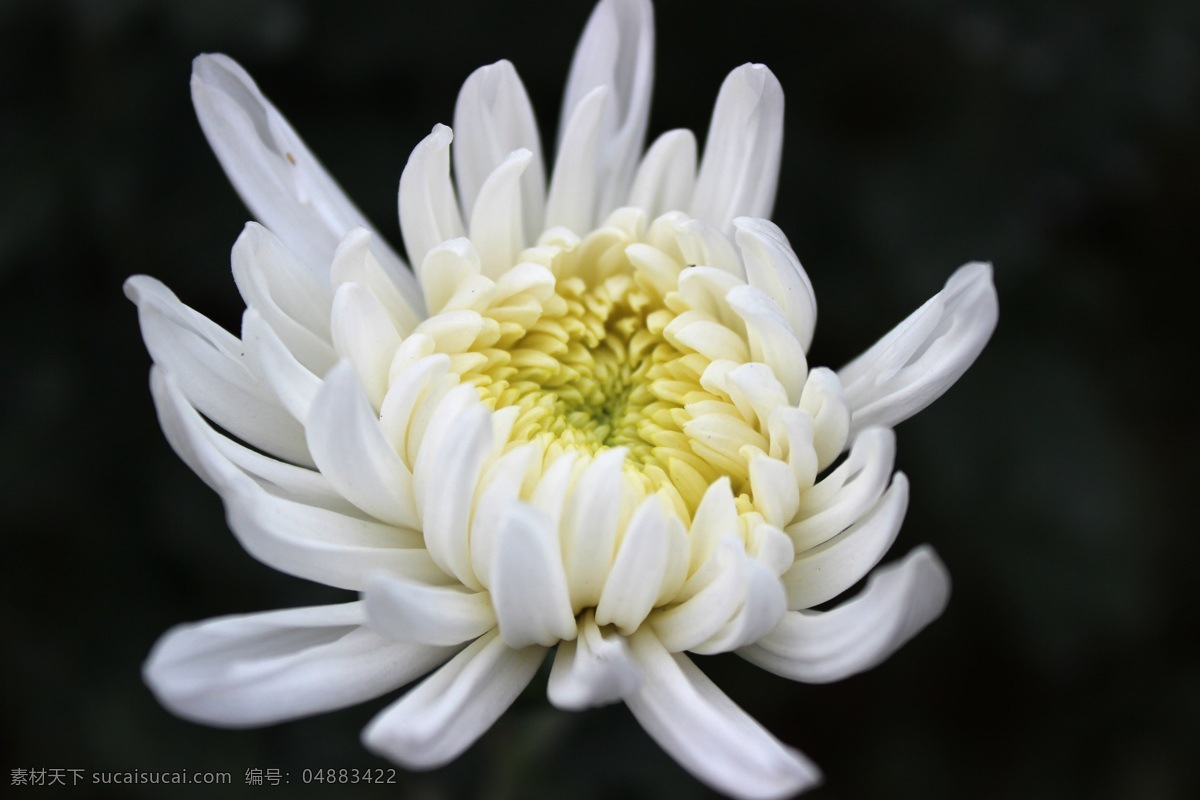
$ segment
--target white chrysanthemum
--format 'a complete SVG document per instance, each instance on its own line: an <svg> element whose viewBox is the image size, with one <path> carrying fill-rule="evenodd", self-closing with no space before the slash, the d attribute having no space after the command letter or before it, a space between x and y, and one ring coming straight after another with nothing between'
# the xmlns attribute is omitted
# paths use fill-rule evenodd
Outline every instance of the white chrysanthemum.
<svg viewBox="0 0 1200 800"><path fill-rule="evenodd" d="M828 612L810 611L866 576L888 550L906 510L907 480L893 469L893 425L925 407L957 379L981 351L997 320L989 267L972 263L955 272L941 292L840 373L806 364L817 311L811 285L782 232L767 220L775 192L782 139L783 94L763 65L741 66L722 85L698 170L694 135L671 130L642 154L652 76L653 28L648 0L603 0L592 15L570 71L554 168L546 185L535 117L513 66L505 61L477 70L461 89L452 130L440 125L413 151L399 185L400 222L412 270L372 230L245 72L223 55L197 58L191 87L202 127L235 186L263 225L250 223L233 248L233 275L247 306L240 340L186 306L151 277L127 281L154 365L151 383L162 425L173 448L223 498L233 532L253 556L284 572L362 593L358 602L217 619L172 630L155 647L144 674L161 701L180 716L220 726L261 725L354 704L436 671L376 717L363 734L368 748L407 767L431 768L459 756L513 702L554 647L548 697L559 708L576 710L623 700L651 736L698 779L737 797L784 797L816 783L818 770L737 708L684 654L733 652L781 676L811 682L833 681L876 665L942 611L949 587L945 571L928 547L876 572L860 595Z"/></svg>

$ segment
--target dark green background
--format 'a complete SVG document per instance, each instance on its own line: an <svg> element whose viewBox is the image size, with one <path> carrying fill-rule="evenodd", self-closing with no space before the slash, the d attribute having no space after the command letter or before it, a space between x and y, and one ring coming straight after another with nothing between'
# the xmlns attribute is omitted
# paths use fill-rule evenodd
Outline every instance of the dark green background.
<svg viewBox="0 0 1200 800"><path fill-rule="evenodd" d="M994 260L1002 314L992 343L964 379L929 411L899 427L899 465L913 481L912 504L893 557L927 541L942 554L956 581L948 613L880 669L832 686L796 686L729 656L699 660L724 689L782 739L811 755L828 776L815 798L1186 798L1200 795L1190 756L1200 749L1200 648L1198 644L1196 486L1195 230L1200 210L1200 4L1181 0L1107 1L702 2L659 2L657 75L651 134L682 125L703 134L722 76L745 60L768 63L787 92L787 136L776 217L811 275L821 307L812 363L840 366L939 288L952 269L970 259ZM287 769L295 790L302 769L384 767L357 744L358 730L390 699L260 731L222 732L176 720L157 705L139 679L140 663L160 632L181 621L339 599L343 594L275 573L243 553L227 530L218 500L172 454L158 431L146 384L149 362L120 283L132 272L161 277L188 303L235 330L241 313L227 253L247 216L194 123L187 83L194 54L222 50L241 61L380 229L398 245L395 187L409 151L436 121L450 123L457 88L473 68L506 56L519 68L551 142L565 73L589 4L324 2L291 0L65 2L0 2L0 404L2 523L0 730L4 794L37 796L48 790L8 788L11 768L232 771L233 788L189 788L187 797L284 796L284 790L240 785L247 767ZM400 774L400 787L311 788L313 796L436 798L695 798L712 796L657 749L622 707L573 716L544 701L544 677L459 762L431 774ZM109 796L154 796L137 788Z"/></svg>

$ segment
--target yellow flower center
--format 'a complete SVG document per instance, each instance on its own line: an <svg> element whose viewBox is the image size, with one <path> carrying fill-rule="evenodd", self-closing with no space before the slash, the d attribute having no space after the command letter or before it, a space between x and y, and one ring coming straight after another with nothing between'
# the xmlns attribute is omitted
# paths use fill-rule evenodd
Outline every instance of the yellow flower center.
<svg viewBox="0 0 1200 800"><path fill-rule="evenodd" d="M751 508L746 453L738 452L744 444L766 447L766 441L725 396L707 391L700 381L711 360L663 335L671 321L688 309L675 289L679 273L688 265L642 242L632 261L626 250L631 238L616 228L601 228L573 247L533 248L521 257L538 260L555 275L554 293L539 303L521 295L483 313L496 323L484 326L499 333L486 347L476 340L474 360L462 362L461 379L476 385L484 402L496 411L510 406L520 409L509 440L509 448L531 441L539 445L547 464L571 449L588 458L610 447L627 447L624 472L639 496L659 492L688 523L710 483L728 473L743 511ZM695 418L714 413L722 414L727 427L737 427L737 446L727 451L689 432Z"/></svg>

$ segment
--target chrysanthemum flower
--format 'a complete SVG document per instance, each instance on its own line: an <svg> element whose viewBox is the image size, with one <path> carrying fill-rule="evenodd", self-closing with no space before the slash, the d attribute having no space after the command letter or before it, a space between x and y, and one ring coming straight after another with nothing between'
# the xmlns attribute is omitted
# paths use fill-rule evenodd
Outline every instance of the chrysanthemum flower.
<svg viewBox="0 0 1200 800"><path fill-rule="evenodd" d="M173 629L158 642L145 667L145 678L164 705L185 718L222 726L262 725L359 703L434 672L375 718L363 733L367 748L408 768L434 768L460 755L505 711L554 649L547 694L556 707L573 710L623 701L655 740L696 777L728 795L749 798L790 796L820 779L814 766L735 706L686 655L732 652L776 674L810 683L836 680L876 665L942 611L949 590L945 569L924 546L873 575L859 595L828 611L807 610L838 596L870 572L889 549L905 513L909 483L893 469L894 425L928 405L979 355L997 320L989 266L970 263L953 274L943 290L864 354L838 372L806 363L817 311L811 284L783 233L770 222L782 142L783 94L773 74L761 64L738 67L721 86L700 165L692 132L670 130L643 152L652 78L653 26L649 0L603 0L592 15L572 64L548 187L534 114L513 66L504 60L471 74L458 97L453 130L439 124L414 150L400 179L399 213L409 266L376 234L245 72L224 55L199 57L191 87L201 124L217 156L255 217L232 248L233 277L247 305L240 340L183 304L160 282L140 275L127 282L153 362L151 385L162 426L174 450L222 497L233 532L253 556L286 573L362 593L358 602L221 618Z"/></svg>

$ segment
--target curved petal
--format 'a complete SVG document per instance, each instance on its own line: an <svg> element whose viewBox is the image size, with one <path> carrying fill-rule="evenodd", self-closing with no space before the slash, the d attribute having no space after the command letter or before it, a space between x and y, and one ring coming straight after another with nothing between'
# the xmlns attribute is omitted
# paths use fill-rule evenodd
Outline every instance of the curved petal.
<svg viewBox="0 0 1200 800"><path fill-rule="evenodd" d="M730 305L745 321L751 357L754 361L768 364L785 389L790 403L798 403L807 377L807 363L803 347L777 303L763 291L750 286L738 286L729 291L727 298Z"/></svg>
<svg viewBox="0 0 1200 800"><path fill-rule="evenodd" d="M649 0L602 0L593 10L574 55L564 97L559 140L559 159L563 155L571 121L577 109L597 87L607 87L611 94L598 130L596 198L598 205L587 225L576 233L583 233L620 204L627 194L641 151L647 125L653 80L654 30L653 10ZM548 218L546 227L553 225Z"/></svg>
<svg viewBox="0 0 1200 800"><path fill-rule="evenodd" d="M157 280L144 276L133 276L124 283L125 294L137 305L143 338L153 360L176 376L179 386L189 403L214 422L244 441L270 454L307 466L313 465L304 440L303 428L254 376L243 360L242 345L238 339L197 312L181 303L173 293Z"/></svg>
<svg viewBox="0 0 1200 800"><path fill-rule="evenodd" d="M958 269L948 280L944 288L869 349L838 372L852 410L850 438L865 427L876 425L893 426L919 412L939 397L961 377L982 351L995 328L998 318L998 301L989 264L973 262Z"/></svg>
<svg viewBox="0 0 1200 800"><path fill-rule="evenodd" d="M728 234L733 233L733 220L740 216L763 218L769 217L775 198L783 140L784 98L779 82L768 68L760 64L746 64L730 73L721 88L715 107L689 213Z"/></svg>
<svg viewBox="0 0 1200 800"><path fill-rule="evenodd" d="M792 610L806 609L836 597L868 573L880 560L894 541L902 524L908 501L908 482L903 473L897 472L888 491L851 527L820 545L798 555L793 565L782 577L788 596L788 608Z"/></svg>
<svg viewBox="0 0 1200 800"><path fill-rule="evenodd" d="M223 617L173 628L157 641L143 668L144 679L160 702L178 716L197 722L224 727L243 727L265 725L349 706L375 697L406 684L449 658L456 649L391 642L365 627L361 603L353 603Z"/></svg>
<svg viewBox="0 0 1200 800"><path fill-rule="evenodd" d="M563 524L559 528L573 610L577 612L598 602L614 559L620 506L622 473L621 467L628 449L617 446L598 455L580 478L568 500Z"/></svg>
<svg viewBox="0 0 1200 800"><path fill-rule="evenodd" d="M370 573L381 571L433 582L442 574L422 546L420 533L361 519L318 496L294 497L263 484L264 480L280 474L292 485L300 485L293 466L276 463L270 471L261 469L263 457L254 465L267 474L261 480L232 459L258 455L244 449L230 453L233 444L210 428L184 397L173 377L156 367L152 372L152 391L161 425L173 449L211 487L222 496L231 528L248 553L279 571L342 588L361 589ZM323 483L324 477L314 472L308 483Z"/></svg>
<svg viewBox="0 0 1200 800"><path fill-rule="evenodd" d="M520 178L520 219L524 220L525 241L535 241L543 223L546 184L539 135L535 115L524 86L512 64L505 59L480 68L468 77L458 95L454 115L454 129L457 136L452 155L455 177L464 217L470 219L479 193L488 177L514 150L525 149L531 153L529 166Z"/></svg>
<svg viewBox="0 0 1200 800"><path fill-rule="evenodd" d="M598 86L581 100L570 117L564 117L565 132L562 136L550 182L546 204L545 223L547 229L562 226L579 235L584 235L594 227L597 217L603 176L600 168L600 149L602 145L602 127L606 110L612 102L610 98L611 90L609 86Z"/></svg>
<svg viewBox="0 0 1200 800"><path fill-rule="evenodd" d="M398 332L403 336L410 334L424 316L421 308L412 306L392 278L384 269L370 248L373 236L369 230L359 227L351 230L342 238L335 252L330 269L331 282L335 291L343 284L353 282L365 286L386 310Z"/></svg>
<svg viewBox="0 0 1200 800"><path fill-rule="evenodd" d="M271 391L282 406L299 422L303 425L307 417L313 400L322 383L321 379L296 359L274 330L255 309L249 308L243 313L242 336L247 364L258 380Z"/></svg>
<svg viewBox="0 0 1200 800"><path fill-rule="evenodd" d="M900 561L876 570L858 595L829 611L790 611L773 631L753 645L737 651L743 658L782 677L810 683L825 683L840 680L871 668L882 662L941 614L948 602L950 581L948 573L931 548L923 546L917 548Z"/></svg>
<svg viewBox="0 0 1200 800"><path fill-rule="evenodd" d="M574 639L576 631L556 530L551 527L544 514L527 504L516 504L510 507L497 533L489 576L491 593L501 637L509 647L519 648L535 644L550 646L562 639Z"/></svg>
<svg viewBox="0 0 1200 800"><path fill-rule="evenodd" d="M371 226L241 66L223 54L205 54L194 59L191 83L192 97L200 124L213 150L235 188L255 217L283 240L322 284L328 284L328 267L341 236L358 225L373 231ZM372 240L373 252L414 309L422 309L420 290L410 270L378 234Z"/></svg>
<svg viewBox="0 0 1200 800"><path fill-rule="evenodd" d="M753 800L783 799L814 786L822 780L818 769L799 752L779 742L767 730L730 700L685 655L669 653L650 632L642 630L629 639L634 659L642 675L641 686L624 700L645 731L685 769L714 789L732 797Z"/></svg>
<svg viewBox="0 0 1200 800"><path fill-rule="evenodd" d="M351 282L340 285L334 297L331 320L333 344L339 357L349 362L373 409L379 412L387 392L391 363L402 340L389 314L373 293L361 284Z"/></svg>
<svg viewBox="0 0 1200 800"><path fill-rule="evenodd" d="M392 525L417 529L420 525L413 494L412 474L387 440L356 379L353 366L343 361L331 371L313 401L306 429L309 448L319 469L346 499L375 518Z"/></svg>
<svg viewBox="0 0 1200 800"><path fill-rule="evenodd" d="M398 641L429 645L454 645L473 640L496 626L496 616L487 592L472 592L457 584L439 585L379 574L370 579L363 594L367 620L373 630Z"/></svg>
<svg viewBox="0 0 1200 800"><path fill-rule="evenodd" d="M625 637L612 631L606 632L597 625L591 610L584 612L579 627L579 635L573 640L559 643L549 678L547 694L552 704L563 710L577 711L609 704L623 698L640 685L640 676L633 662Z"/></svg>
<svg viewBox="0 0 1200 800"><path fill-rule="evenodd" d="M477 640L401 699L377 715L363 732L363 742L369 750L400 765L414 769L431 769L453 760L478 739L512 703L533 677L544 658L545 648L533 647L516 650L509 648L494 629Z"/></svg>
<svg viewBox="0 0 1200 800"><path fill-rule="evenodd" d="M645 499L628 524L595 609L595 621L601 625L615 625L621 633L628 635L638 628L654 606L667 573L669 544L667 522L664 517L660 497L653 495Z"/></svg>
<svg viewBox="0 0 1200 800"><path fill-rule="evenodd" d="M449 173L450 167L449 149L453 136L451 129L439 123L412 151L401 176L398 197L399 214L402 234L410 261L415 265L421 264L429 250L440 243L466 235Z"/></svg>
<svg viewBox="0 0 1200 800"><path fill-rule="evenodd" d="M671 211L681 211L687 207L693 194L696 176L697 148L695 137L690 130L676 129L660 135L647 151L638 168L629 192L627 204L644 210L651 219Z"/></svg>
<svg viewBox="0 0 1200 800"><path fill-rule="evenodd" d="M515 264L526 243L523 227L521 194L524 190L522 179L534 156L528 149L519 149L508 155L485 180L479 192L476 204L470 218L470 235L472 244L480 255L482 273L493 280L498 279Z"/></svg>
<svg viewBox="0 0 1200 800"><path fill-rule="evenodd" d="M782 231L770 220L741 217L734 219L735 239L741 252L748 283L768 294L780 305L803 349L807 353L811 344L817 316L816 298L810 280Z"/></svg>

